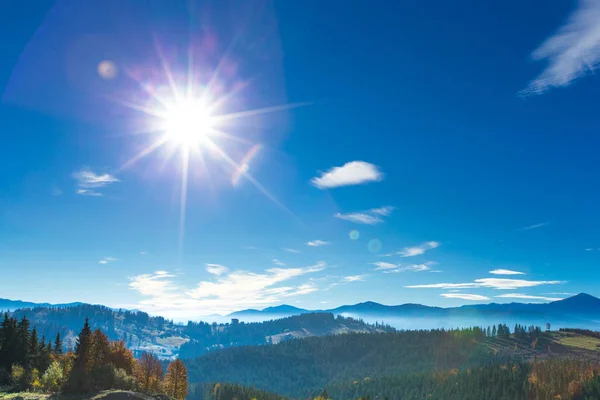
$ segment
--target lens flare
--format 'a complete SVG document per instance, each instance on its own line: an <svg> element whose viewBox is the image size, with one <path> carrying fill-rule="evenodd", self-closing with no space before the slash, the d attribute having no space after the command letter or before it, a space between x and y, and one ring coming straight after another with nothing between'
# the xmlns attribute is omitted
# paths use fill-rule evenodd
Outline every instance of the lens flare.
<svg viewBox="0 0 600 400"><path fill-rule="evenodd" d="M259 152L263 146L257 144L250 149L239 164L238 168L234 172L231 182L234 187L238 185L240 178L244 175L249 171L251 162Z"/></svg>

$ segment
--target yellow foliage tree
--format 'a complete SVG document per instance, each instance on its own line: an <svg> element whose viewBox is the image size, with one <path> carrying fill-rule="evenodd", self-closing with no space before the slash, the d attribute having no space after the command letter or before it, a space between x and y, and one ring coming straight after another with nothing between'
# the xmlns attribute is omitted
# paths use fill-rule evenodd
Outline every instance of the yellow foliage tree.
<svg viewBox="0 0 600 400"><path fill-rule="evenodd" d="M188 385L188 375L186 367L181 360L177 359L168 365L165 380L165 390L168 395L178 400L183 400L187 397Z"/></svg>
<svg viewBox="0 0 600 400"><path fill-rule="evenodd" d="M149 353L144 353L137 364L136 371L136 379L141 390L145 392L162 393L162 384L163 372L161 363L155 356Z"/></svg>

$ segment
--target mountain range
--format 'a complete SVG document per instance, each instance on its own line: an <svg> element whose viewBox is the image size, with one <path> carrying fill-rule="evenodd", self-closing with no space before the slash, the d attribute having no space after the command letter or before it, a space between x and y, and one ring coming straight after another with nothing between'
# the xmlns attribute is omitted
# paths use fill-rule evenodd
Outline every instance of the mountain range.
<svg viewBox="0 0 600 400"><path fill-rule="evenodd" d="M371 301L324 310L310 310L287 305L272 306L261 310L253 309L238 311L225 316L215 316L207 317L208 322L214 321L216 317L220 318L221 326L227 326L224 321L233 319L245 322L260 322L280 319L312 313L324 313L354 318L372 324L376 322L388 324L397 329L424 329L486 326L504 323L512 327L515 323L542 326L550 323L552 328L582 328L596 330L600 329L600 299L585 293L581 293L568 298L548 303L497 303L468 305L447 308L427 306L419 304L385 305ZM139 313L135 310L128 310L129 315L142 314L147 316L138 320L131 316L131 323L121 329L121 335L135 341L136 345L140 350L152 349L145 346L159 346L161 351L166 351L166 355L174 356L183 344L195 338L182 333L172 322L168 325L173 332L160 332L166 336L176 338L171 340L152 340L151 335L143 333L145 324L153 319L144 313ZM81 307L84 303L55 304L37 303L0 299L0 310L11 311L32 308L44 309L34 314L42 316L45 322L56 322L60 326L66 326L58 321L60 315L65 315L64 310ZM242 342L235 335L226 343L216 343L211 340L199 340L199 346L208 348L214 345L235 345ZM273 341L290 326L291 321L278 325L276 330L269 329L268 335L273 335ZM104 307L103 315L108 314L98 326L107 326L113 314L120 311ZM318 331L320 335L342 329L339 325L331 325L326 329ZM315 333L314 323L305 333L299 333L294 336L309 336ZM79 317L69 327L72 335L79 322ZM302 332L304 327L294 321L294 331ZM260 340L255 338L250 343L260 344ZM166 326L164 317L159 324ZM364 326L351 328L360 331ZM207 330L209 324L205 324Z"/></svg>
<svg viewBox="0 0 600 400"><path fill-rule="evenodd" d="M509 323L525 323L539 325L543 325L548 322L558 327L583 327L589 329L600 326L600 299L585 293L581 293L572 297L548 303L498 303L467 305L456 307L443 308L410 303L399 305L385 305L374 302L364 302L352 305L344 305L336 308L324 310L310 310L284 305L257 310L253 309L238 311L227 316L249 321L264 320L315 312L325 312L350 317L363 319L370 322L377 321L382 321L398 328L426 328L486 325L500 322Z"/></svg>

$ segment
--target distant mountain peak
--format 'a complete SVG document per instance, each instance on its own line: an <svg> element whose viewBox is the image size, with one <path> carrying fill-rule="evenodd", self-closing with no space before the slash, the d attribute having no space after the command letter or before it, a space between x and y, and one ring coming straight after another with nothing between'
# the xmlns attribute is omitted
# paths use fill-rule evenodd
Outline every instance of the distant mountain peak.
<svg viewBox="0 0 600 400"><path fill-rule="evenodd" d="M600 303L600 299L596 297L586 293L579 293L579 294L560 300L553 302L554 303L563 303L561 304L571 303L575 304L576 303L580 304L583 303Z"/></svg>
<svg viewBox="0 0 600 400"><path fill-rule="evenodd" d="M268 307L262 310L264 312L270 313L279 312L291 312L289 311L295 312L300 311L302 312L307 310L293 306L285 304L281 304L283 305Z"/></svg>

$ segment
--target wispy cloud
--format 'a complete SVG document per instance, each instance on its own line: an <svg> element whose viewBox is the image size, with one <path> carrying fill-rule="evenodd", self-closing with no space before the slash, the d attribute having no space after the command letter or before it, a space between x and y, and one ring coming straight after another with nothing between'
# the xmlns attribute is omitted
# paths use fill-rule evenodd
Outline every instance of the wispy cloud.
<svg viewBox="0 0 600 400"><path fill-rule="evenodd" d="M488 272L491 274L498 275L524 275L525 273L517 271L505 269L496 269Z"/></svg>
<svg viewBox="0 0 600 400"><path fill-rule="evenodd" d="M228 272L229 270L228 268L222 265L218 264L206 264L206 271L211 274L219 276L224 274Z"/></svg>
<svg viewBox="0 0 600 400"><path fill-rule="evenodd" d="M365 279L368 275L364 274L366 275L355 275L338 277L338 280L335 282L330 284L329 288L331 288L337 286L343 285L354 282L360 282L365 280Z"/></svg>
<svg viewBox="0 0 600 400"><path fill-rule="evenodd" d="M109 174L97 174L85 167L80 170L73 173L71 177L76 180L78 189L76 190L76 194L88 196L103 196L97 189L99 189L120 181L119 179Z"/></svg>
<svg viewBox="0 0 600 400"><path fill-rule="evenodd" d="M334 217L355 223L372 225L384 222L384 220L382 217L390 216L395 207L387 206L384 207L376 208L367 211L361 212L357 212L342 214L344 213L338 213L334 214Z"/></svg>
<svg viewBox="0 0 600 400"><path fill-rule="evenodd" d="M384 262L375 262L371 264L376 266L377 267L373 270L385 270L396 269L399 265L399 264Z"/></svg>
<svg viewBox="0 0 600 400"><path fill-rule="evenodd" d="M283 250L291 253L300 253L300 251L295 249L289 248L283 248Z"/></svg>
<svg viewBox="0 0 600 400"><path fill-rule="evenodd" d="M411 257L421 255L428 251L439 247L440 243L435 241L430 241L422 244L418 246L411 247L407 247L398 252L384 255L385 256L392 256L399 255L402 257Z"/></svg>
<svg viewBox="0 0 600 400"><path fill-rule="evenodd" d="M554 295L567 296L571 296L575 295L575 293L567 292L550 292L548 293L542 293L545 295Z"/></svg>
<svg viewBox="0 0 600 400"><path fill-rule="evenodd" d="M550 225L551 223L550 221L546 221L546 222L539 223L527 226L517 229L519 231L525 231L539 228Z"/></svg>
<svg viewBox="0 0 600 400"><path fill-rule="evenodd" d="M306 243L307 246L314 247L319 247L329 245L331 245L331 242L319 240L313 240L315 241L310 241Z"/></svg>
<svg viewBox="0 0 600 400"><path fill-rule="evenodd" d="M541 296L531 295L516 293L506 293L508 294L504 294L495 296L495 297L500 298L521 299L541 300L546 301L555 301L562 300L562 298L557 298Z"/></svg>
<svg viewBox="0 0 600 400"><path fill-rule="evenodd" d="M407 288L427 288L450 289L481 288L490 288L503 290L507 290L544 285L553 285L567 283L564 281L537 281L516 279L496 278L483 278L479 279L475 279L473 282L463 283L440 283L404 286Z"/></svg>
<svg viewBox="0 0 600 400"><path fill-rule="evenodd" d="M391 206L383 206L385 207L374 208L369 211L374 214L378 214L384 216L389 216L395 209L395 207Z"/></svg>
<svg viewBox="0 0 600 400"><path fill-rule="evenodd" d="M216 313L226 313L242 308L259 307L280 302L285 298L312 293L319 289L311 282L296 284L283 284L293 279L321 271L325 268L325 263L320 262L311 266L295 268L270 268L260 273L239 270L231 271L218 264L210 264L206 266L219 273L213 274L213 280L205 280L190 288L177 282L175 274L163 271L131 277L129 285L131 289L136 291L146 298L134 306L142 310L175 318L186 318L199 310L205 314Z"/></svg>
<svg viewBox="0 0 600 400"><path fill-rule="evenodd" d="M366 184L364 183L375 182L383 180L383 174L376 165L362 161L353 161L347 163L340 167L334 167L325 172L321 172L321 176L313 178L311 182L313 185L321 189L334 188L344 186Z"/></svg>
<svg viewBox="0 0 600 400"><path fill-rule="evenodd" d="M373 270L383 270L384 273L391 273L414 272L421 272L425 271L432 272L442 272L440 271L431 269L431 267L437 263L429 261L431 262L427 262L419 264L411 264L407 265L399 264L395 264L383 262L372 263L378 267Z"/></svg>
<svg viewBox="0 0 600 400"><path fill-rule="evenodd" d="M97 262L100 264L108 264L108 263L116 261L117 259L113 257L105 257Z"/></svg>
<svg viewBox="0 0 600 400"><path fill-rule="evenodd" d="M382 218L365 213L345 213L347 214L336 213L333 217L340 219L355 223L372 225L384 222Z"/></svg>
<svg viewBox="0 0 600 400"><path fill-rule="evenodd" d="M491 298L481 295L474 294L460 293L443 293L439 295L446 298L454 298L467 300L476 301L481 301L488 300Z"/></svg>
<svg viewBox="0 0 600 400"><path fill-rule="evenodd" d="M286 264L279 260L275 258L273 258L272 261L274 265L281 266L285 266Z"/></svg>
<svg viewBox="0 0 600 400"><path fill-rule="evenodd" d="M61 189L55 187L52 191L52 195L55 196L61 196L63 194L62 190L59 190Z"/></svg>
<svg viewBox="0 0 600 400"><path fill-rule="evenodd" d="M138 254L143 255L147 255L147 252L146 251L142 251Z"/></svg>
<svg viewBox="0 0 600 400"><path fill-rule="evenodd" d="M571 15L565 25L561 26L555 34L549 38L532 53L532 59L537 61L548 60L548 65L540 75L532 81L520 94L525 96L541 94L555 87L565 87L575 80L589 74L593 74L600 64L600 22L600 0L580 0L578 8Z"/></svg>

